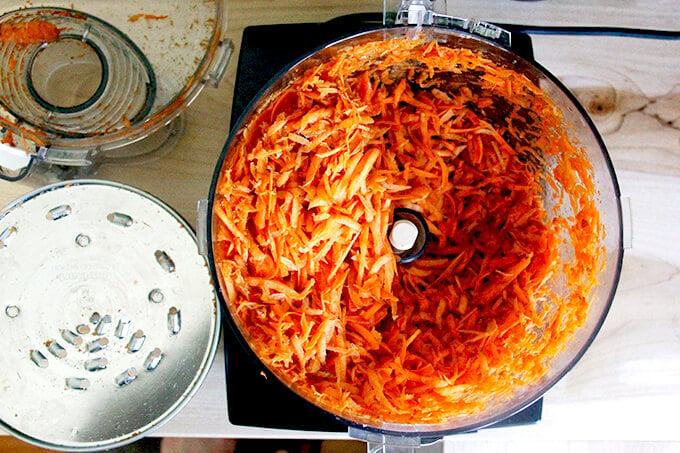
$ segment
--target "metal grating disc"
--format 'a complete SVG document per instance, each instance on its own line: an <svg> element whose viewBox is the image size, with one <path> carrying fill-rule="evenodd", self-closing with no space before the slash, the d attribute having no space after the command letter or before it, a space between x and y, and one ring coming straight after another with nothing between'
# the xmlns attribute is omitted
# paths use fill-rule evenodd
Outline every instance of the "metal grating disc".
<svg viewBox="0 0 680 453"><path fill-rule="evenodd" d="M88 451L122 445L160 426L177 412L195 392L208 371L217 348L220 317L219 310L206 261L198 254L195 238L189 226L165 204L136 189L116 183L84 180L55 184L28 194L0 212L0 333L0 420L2 427L25 440L49 448L74 451Z"/></svg>

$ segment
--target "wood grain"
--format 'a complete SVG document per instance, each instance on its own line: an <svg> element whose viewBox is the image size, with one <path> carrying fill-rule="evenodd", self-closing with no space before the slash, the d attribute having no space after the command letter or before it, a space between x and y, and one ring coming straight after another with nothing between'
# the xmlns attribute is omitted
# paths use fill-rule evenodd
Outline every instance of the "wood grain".
<svg viewBox="0 0 680 453"><path fill-rule="evenodd" d="M18 439L13 437L6 436L2 436L0 439L0 453L51 453L55 450L49 450L45 449L29 444Z"/></svg>

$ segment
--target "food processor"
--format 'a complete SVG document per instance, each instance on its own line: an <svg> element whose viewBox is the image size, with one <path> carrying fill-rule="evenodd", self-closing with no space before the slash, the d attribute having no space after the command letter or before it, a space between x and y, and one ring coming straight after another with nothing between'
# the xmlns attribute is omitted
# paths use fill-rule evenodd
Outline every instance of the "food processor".
<svg viewBox="0 0 680 453"><path fill-rule="evenodd" d="M613 297L618 280L622 258L621 211L615 174L603 143L584 110L562 84L531 58L512 51L513 34L495 25L445 16L433 11L434 1L403 2L394 23L389 22L393 15L386 14L386 26L378 26L376 30L356 29L344 38L308 53L274 77L270 83L257 94L236 123L218 164L209 201L211 205L208 238L211 247L209 256L215 280L220 282L220 297L236 340L235 344L242 344L267 375L282 382L310 404L317 406L334 418L349 426L350 435L369 441L376 448L385 448L389 451L406 451L429 443L444 435L472 431L496 423L529 406L558 381L578 360L590 344L603 322ZM479 414L450 419L440 424L394 423L378 420L366 421L328 407L291 385L289 380L264 362L257 352L253 353L248 333L236 317L226 292L224 278L215 261L221 259L215 248L221 246L219 221L213 209L222 195L217 188L230 170L232 148L238 137L259 121L258 115L267 111L269 103L307 70L342 53L346 49L365 43L388 41L394 39L416 39L433 40L439 44L478 51L500 65L517 71L541 88L563 115L566 130L592 166L592 172L578 184L593 185L593 202L597 207L600 225L604 231L597 245L603 252L603 265L597 273L597 284L585 294L589 304L581 327L575 331L539 381L516 389L513 397L491 404ZM569 221L578 213L570 208L551 206L551 189L546 188L545 202L553 217ZM568 244L561 255L565 262L573 259ZM563 277L555 276L552 284L557 288L564 286ZM557 190L567 193L576 188L566 184Z"/></svg>

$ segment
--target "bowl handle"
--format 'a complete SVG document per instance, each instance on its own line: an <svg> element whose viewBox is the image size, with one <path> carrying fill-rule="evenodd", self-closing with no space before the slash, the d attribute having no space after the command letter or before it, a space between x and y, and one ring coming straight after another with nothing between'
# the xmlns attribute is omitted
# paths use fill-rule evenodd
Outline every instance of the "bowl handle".
<svg viewBox="0 0 680 453"><path fill-rule="evenodd" d="M234 50L234 43L229 39L220 40L216 50L216 54L208 73L207 77L212 87L217 88L223 77Z"/></svg>
<svg viewBox="0 0 680 453"><path fill-rule="evenodd" d="M208 241L207 232L208 212L209 204L207 199L200 199L197 203L196 235L199 254L207 259Z"/></svg>
<svg viewBox="0 0 680 453"><path fill-rule="evenodd" d="M401 436L393 434L386 434L365 430L353 426L349 426L349 436L356 439L367 441L367 453L443 453L444 449L443 443L441 437L429 438L423 438L416 436Z"/></svg>
<svg viewBox="0 0 680 453"><path fill-rule="evenodd" d="M5 143L0 143L0 179L8 181L17 181L24 178L29 172L32 166L34 159L33 155L24 150ZM13 173L14 175L10 176L5 172Z"/></svg>

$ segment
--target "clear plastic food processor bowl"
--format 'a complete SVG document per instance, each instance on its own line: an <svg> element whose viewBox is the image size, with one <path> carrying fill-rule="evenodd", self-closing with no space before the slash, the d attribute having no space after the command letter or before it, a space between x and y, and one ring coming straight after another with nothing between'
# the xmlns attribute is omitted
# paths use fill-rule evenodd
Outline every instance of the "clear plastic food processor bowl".
<svg viewBox="0 0 680 453"><path fill-rule="evenodd" d="M156 151L182 129L177 118L207 84L217 85L232 53L232 43L224 37L226 26L225 0L202 1L152 0L107 2L97 1L73 1L21 2L0 0L0 123L2 143L0 151L0 175L21 176L36 161L75 167L90 167L101 160L135 157Z"/></svg>

